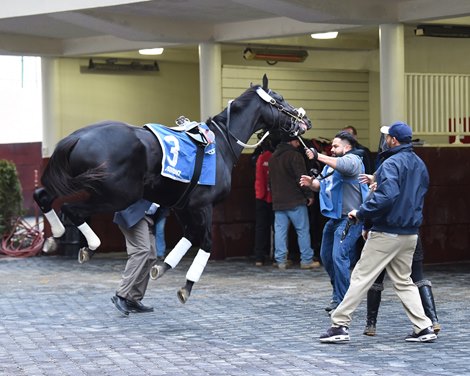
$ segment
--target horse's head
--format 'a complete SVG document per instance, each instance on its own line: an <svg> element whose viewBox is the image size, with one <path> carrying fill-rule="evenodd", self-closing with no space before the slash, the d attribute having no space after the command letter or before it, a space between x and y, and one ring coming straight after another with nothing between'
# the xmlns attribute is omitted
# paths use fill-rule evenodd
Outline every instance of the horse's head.
<svg viewBox="0 0 470 376"><path fill-rule="evenodd" d="M230 101L226 109L212 119L208 119L208 123L214 124L219 130L223 134L227 133L232 139L235 139L237 144L243 147L256 147L259 143L256 145L248 145L245 143L253 133L261 129L267 130L265 136L275 133L279 134L286 133L293 136L299 136L312 127L311 123L306 114L304 109L300 108L296 108L287 103L282 96L268 89L268 80L265 74L263 80L263 85L252 86L236 99ZM220 128L219 123L225 125L225 131ZM236 154L229 142L233 154Z"/></svg>
<svg viewBox="0 0 470 376"><path fill-rule="evenodd" d="M261 86L255 87L256 92L260 98L268 104L267 111L266 110L267 115L265 121L267 129L277 129L281 132L290 134L291 135L300 135L312 127L312 125L303 108L296 108L292 106L280 95L268 89L268 80L266 74L263 77L263 85Z"/></svg>

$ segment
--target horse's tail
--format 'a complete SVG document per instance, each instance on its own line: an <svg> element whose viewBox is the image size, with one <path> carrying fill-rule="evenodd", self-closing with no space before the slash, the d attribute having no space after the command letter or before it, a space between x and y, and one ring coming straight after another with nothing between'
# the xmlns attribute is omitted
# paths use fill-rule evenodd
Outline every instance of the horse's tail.
<svg viewBox="0 0 470 376"><path fill-rule="evenodd" d="M58 197L72 195L83 190L97 192L101 180L107 176L104 163L96 167L91 168L80 174L73 176L72 169L70 163L70 155L80 139L76 137L67 137L59 142L54 151L47 165L41 178L41 182L51 195Z"/></svg>

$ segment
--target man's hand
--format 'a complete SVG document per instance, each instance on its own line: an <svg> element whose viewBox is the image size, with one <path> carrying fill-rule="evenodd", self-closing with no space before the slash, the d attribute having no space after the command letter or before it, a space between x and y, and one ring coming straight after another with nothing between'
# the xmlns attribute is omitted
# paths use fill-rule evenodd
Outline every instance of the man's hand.
<svg viewBox="0 0 470 376"><path fill-rule="evenodd" d="M299 182L300 186L304 187L308 187L310 188L312 187L312 183L314 178L310 176L306 175L302 175Z"/></svg>
<svg viewBox="0 0 470 376"><path fill-rule="evenodd" d="M362 232L362 236L365 241L368 239L369 233L371 231L363 229Z"/></svg>
<svg viewBox="0 0 470 376"><path fill-rule="evenodd" d="M369 185L375 182L375 177L374 175L366 174L359 174L359 175L358 179L360 183L368 184Z"/></svg>
<svg viewBox="0 0 470 376"><path fill-rule="evenodd" d="M357 210L353 209L355 210L350 211L348 214L348 218L352 220L356 223L358 222L357 215Z"/></svg>
<svg viewBox="0 0 470 376"><path fill-rule="evenodd" d="M305 151L306 154L309 159L315 161L318 159L318 152L313 148L306 148Z"/></svg>

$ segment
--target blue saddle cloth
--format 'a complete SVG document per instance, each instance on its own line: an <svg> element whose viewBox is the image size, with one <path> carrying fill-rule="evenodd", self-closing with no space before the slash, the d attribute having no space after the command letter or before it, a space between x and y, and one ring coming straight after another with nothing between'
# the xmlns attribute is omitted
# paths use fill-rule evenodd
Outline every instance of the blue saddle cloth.
<svg viewBox="0 0 470 376"><path fill-rule="evenodd" d="M191 181L195 167L196 153L196 145L185 132L173 130L172 128L159 124L152 124L145 124L144 127L150 130L157 138L161 146L163 153L161 175L175 180L187 183ZM197 184L206 185L215 185L216 167L216 151L215 142L205 146L202 168L202 170ZM208 129L206 124L202 123L198 126Z"/></svg>

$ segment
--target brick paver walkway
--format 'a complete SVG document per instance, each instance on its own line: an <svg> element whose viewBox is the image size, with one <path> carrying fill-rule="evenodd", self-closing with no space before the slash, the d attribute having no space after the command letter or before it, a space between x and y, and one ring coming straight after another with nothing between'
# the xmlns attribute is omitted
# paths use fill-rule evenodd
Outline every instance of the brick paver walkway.
<svg viewBox="0 0 470 376"><path fill-rule="evenodd" d="M80 265L74 260L56 256L46 256L24 259L0 258L0 280L2 284L0 299L0 375L114 375L344 375L470 375L470 345L468 340L470 264L428 266L425 271L428 278L432 280L442 331L435 343L424 344L404 342L404 337L412 329L399 302L387 280L379 317L377 337L362 336L365 313L365 301L356 312L350 332L351 343L337 345L321 344L317 338L329 325L329 319L323 308L329 302L330 288L325 270L304 271L297 267L286 271L280 271L269 266L257 268L245 260L211 261L187 304L181 305L176 296L177 289L183 285L190 260L184 258L181 264L158 281L151 281L144 303L155 307L155 312L122 317L110 302L125 265L124 253L94 257L89 264Z"/></svg>

